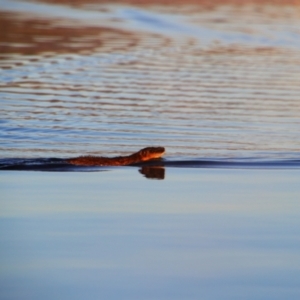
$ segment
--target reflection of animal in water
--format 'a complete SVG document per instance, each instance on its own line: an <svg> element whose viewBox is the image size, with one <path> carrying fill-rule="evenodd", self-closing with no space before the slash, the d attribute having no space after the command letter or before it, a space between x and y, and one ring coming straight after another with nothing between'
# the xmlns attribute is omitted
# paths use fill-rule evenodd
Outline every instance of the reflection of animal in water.
<svg viewBox="0 0 300 300"><path fill-rule="evenodd" d="M152 159L159 158L165 153L165 147L147 147L131 155L127 156L111 157L113 158L106 157L84 156L68 159L65 161L71 164L85 166L122 166L127 165L144 162Z"/></svg>
<svg viewBox="0 0 300 300"><path fill-rule="evenodd" d="M150 179L156 179L163 180L165 177L165 171L164 167L158 166L144 166L138 171L142 174L147 178Z"/></svg>

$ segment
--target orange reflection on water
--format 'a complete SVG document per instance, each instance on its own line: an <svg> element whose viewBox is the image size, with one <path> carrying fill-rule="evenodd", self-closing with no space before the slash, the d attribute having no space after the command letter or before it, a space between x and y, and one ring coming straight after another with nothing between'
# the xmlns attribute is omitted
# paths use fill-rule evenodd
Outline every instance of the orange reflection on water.
<svg viewBox="0 0 300 300"><path fill-rule="evenodd" d="M11 54L36 55L43 53L54 53L58 54L69 53L91 53L102 48L106 51L114 51L119 47L126 48L136 44L137 39L133 33L126 32L119 29L86 26L76 26L73 20L68 20L65 25L61 25L60 22L56 22L56 20L36 18L19 18L19 14L9 13L0 13L0 54ZM110 49L107 49L107 40L110 40ZM118 41L113 48L113 41Z"/></svg>

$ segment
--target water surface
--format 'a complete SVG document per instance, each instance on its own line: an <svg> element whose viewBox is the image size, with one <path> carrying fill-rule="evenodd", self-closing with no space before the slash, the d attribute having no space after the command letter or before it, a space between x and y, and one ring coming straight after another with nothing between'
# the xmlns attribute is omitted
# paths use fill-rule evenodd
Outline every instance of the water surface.
<svg viewBox="0 0 300 300"><path fill-rule="evenodd" d="M11 299L163 299L298 299L300 295L299 283L300 271L300 243L299 170L238 170L167 168L165 180L145 180L133 167L124 167L108 171L87 173L39 172L0 172L1 205L0 222L1 226L0 265L0 299Z"/></svg>
<svg viewBox="0 0 300 300"><path fill-rule="evenodd" d="M1 19L1 49L0 61L1 73L1 114L0 149L2 158L67 157L84 154L107 155L127 154L136 151L145 146L166 146L168 158L242 158L299 159L300 91L300 41L298 8L290 5L218 5L211 7L193 3L182 5L159 5L150 2L146 5L95 3L78 2L76 6L54 4L50 2L22 2L1 0Z"/></svg>
<svg viewBox="0 0 300 300"><path fill-rule="evenodd" d="M7 299L231 299L299 299L300 257L300 209L299 205L300 119L300 30L299 7L293 2L278 3L259 1L243 4L239 0L217 1L177 1L172 4L161 1L68 1L24 1L0 0L0 267L0 299ZM64 158L85 154L112 156L132 153L146 146L165 146L167 152L162 160L126 167L76 167L65 164Z"/></svg>

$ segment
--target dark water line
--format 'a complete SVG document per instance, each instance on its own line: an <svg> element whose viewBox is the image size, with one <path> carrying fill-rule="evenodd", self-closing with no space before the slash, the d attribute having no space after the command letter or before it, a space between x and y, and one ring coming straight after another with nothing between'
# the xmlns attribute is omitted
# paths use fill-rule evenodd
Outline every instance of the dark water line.
<svg viewBox="0 0 300 300"><path fill-rule="evenodd" d="M248 169L300 169L300 160L294 159L275 160L235 159L227 160L229 159L203 159L181 160L168 160L165 159L161 160L155 160L138 164L130 165L134 167L156 167L195 168L205 168ZM56 158L25 159L24 159L14 158L10 159L0 159L0 171L57 171L62 172L77 171L75 172L84 171L88 172L95 171L104 171L104 170L112 167L107 166L103 167L99 166L87 166L89 167L81 166L76 166L66 163L64 159Z"/></svg>

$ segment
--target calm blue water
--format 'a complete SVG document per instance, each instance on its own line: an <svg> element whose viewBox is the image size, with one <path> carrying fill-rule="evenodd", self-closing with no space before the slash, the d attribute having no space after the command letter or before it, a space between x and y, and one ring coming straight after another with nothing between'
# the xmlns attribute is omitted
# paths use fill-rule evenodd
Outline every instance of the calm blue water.
<svg viewBox="0 0 300 300"><path fill-rule="evenodd" d="M300 257L300 208L299 203L300 129L300 20L297 6L285 5L220 5L210 6L192 3L165 5L148 2L143 5L79 1L73 5L68 1L16 1L0 0L0 267L0 299L266 299L299 299ZM64 158L85 154L109 156L129 154L147 146L165 146L167 152L162 160L131 167L76 167L65 164Z"/></svg>
<svg viewBox="0 0 300 300"><path fill-rule="evenodd" d="M167 168L165 180L145 180L134 167L123 167L108 171L88 173L44 172L0 172L1 204L0 222L1 226L0 237L0 299L175 299L298 299L300 295L299 281L300 275L300 202L299 170L238 170Z"/></svg>

